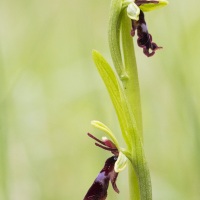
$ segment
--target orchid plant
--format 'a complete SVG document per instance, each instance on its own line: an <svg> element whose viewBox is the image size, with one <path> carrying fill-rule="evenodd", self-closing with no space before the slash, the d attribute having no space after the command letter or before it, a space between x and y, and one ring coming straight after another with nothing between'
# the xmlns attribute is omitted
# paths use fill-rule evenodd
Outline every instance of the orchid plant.
<svg viewBox="0 0 200 200"><path fill-rule="evenodd" d="M104 132L108 137L103 137L101 141L88 132L88 136L95 140L98 147L111 152L114 155L107 159L103 168L86 194L83 200L105 200L107 197L107 191L110 181L114 190L119 193L116 183L118 174L128 165L129 171L130 200L152 200L152 192L150 175L145 156L143 147L141 110L140 93L137 69L136 61L132 37L134 37L137 31L137 45L143 49L143 54L148 57L153 56L157 50L162 48L152 41L152 37L148 31L144 15L144 12L151 11L164 6L169 3L165 0L112 0L111 4L108 36L110 51L114 66L116 72L112 68L101 54L95 50L93 52L93 59L108 91L116 112L120 126L123 138L126 144L125 148L121 147L114 133L104 124L98 121L92 121L92 125Z"/></svg>

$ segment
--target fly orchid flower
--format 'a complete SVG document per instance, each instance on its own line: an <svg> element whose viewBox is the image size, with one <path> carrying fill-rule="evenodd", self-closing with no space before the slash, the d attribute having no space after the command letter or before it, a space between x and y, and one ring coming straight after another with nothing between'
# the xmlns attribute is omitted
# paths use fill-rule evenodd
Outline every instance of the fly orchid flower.
<svg viewBox="0 0 200 200"><path fill-rule="evenodd" d="M149 34L145 20L144 13L142 12L145 12L157 9L164 6L168 4L168 1L166 0L127 0L129 1L124 1L125 8L127 4L127 14L129 18L130 18L132 22L132 26L131 35L134 36L135 34L136 29L137 31L138 38L137 41L139 47L143 48L143 51L146 56L149 57L154 55L156 50L157 50L163 47L158 47L156 43L152 42L152 38L151 34Z"/></svg>
<svg viewBox="0 0 200 200"><path fill-rule="evenodd" d="M97 121L93 121L93 125L94 125L102 130L106 131L109 135L112 134L112 138L114 138L114 141L112 141L104 137L100 140L88 132L88 136L97 141L95 145L103 149L111 152L114 156L111 157L107 159L103 168L100 172L90 188L84 198L84 200L105 200L107 196L107 190L109 185L109 181L110 181L115 192L119 193L119 189L117 187L116 182L118 175L119 172L123 170L126 166L127 162L127 160L126 156L122 153L123 149L119 149L117 141L116 141L114 136L110 130L103 124L102 123ZM114 143L115 140L116 143Z"/></svg>

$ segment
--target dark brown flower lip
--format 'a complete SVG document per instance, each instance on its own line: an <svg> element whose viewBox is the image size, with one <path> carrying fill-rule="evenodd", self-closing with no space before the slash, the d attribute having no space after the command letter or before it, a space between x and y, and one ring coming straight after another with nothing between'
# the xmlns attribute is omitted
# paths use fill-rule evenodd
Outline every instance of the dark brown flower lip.
<svg viewBox="0 0 200 200"><path fill-rule="evenodd" d="M163 48L158 46L157 45L157 44L152 41L152 37L151 34L149 34L145 19L144 14L140 9L139 19L138 21L134 20L132 20L132 26L131 35L133 36L135 35L135 31L137 31L137 37L138 35L137 43L139 47L143 48L143 53L148 57L152 56L154 55L156 50Z"/></svg>
<svg viewBox="0 0 200 200"><path fill-rule="evenodd" d="M114 170L114 166L117 159L117 156L113 156L107 159L103 168L100 172L90 188L89 189L85 196L83 200L105 200L107 196L107 190L109 185L109 181L110 181L114 190L118 193L119 193L119 191L117 187L116 182L118 174Z"/></svg>
<svg viewBox="0 0 200 200"><path fill-rule="evenodd" d="M109 184L110 181L112 185L112 186L115 191L115 192L119 193L119 190L116 184L116 179L117 181L118 174L114 169L115 164L118 158L119 152L115 145L112 141L107 139L103 140L100 140L94 136L92 134L88 133L88 136L96 141L95 144L97 146L103 149L111 152L111 153L115 155L111 157L106 160L104 166L96 178L86 194L83 200L105 200L107 196L107 191Z"/></svg>

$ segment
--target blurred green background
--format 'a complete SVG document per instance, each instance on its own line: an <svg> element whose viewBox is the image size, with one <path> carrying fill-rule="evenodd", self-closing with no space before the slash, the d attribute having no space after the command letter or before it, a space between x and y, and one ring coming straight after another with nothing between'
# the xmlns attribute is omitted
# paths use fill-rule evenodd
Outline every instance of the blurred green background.
<svg viewBox="0 0 200 200"><path fill-rule="evenodd" d="M110 0L90 0L80 1L58 0L0 0L0 7L0 199L5 200L77 200L82 199L106 160L111 155L95 147L93 141L87 137L86 133L91 132L100 138L103 134L90 126L90 121L96 119L105 123L121 138L117 119L107 92L100 78L91 58L91 49L97 49L111 62L107 41L107 31ZM135 46L139 71L142 102L145 150L152 178L154 200L197 200L200 196L200 103L200 38L200 14L199 9L200 1L171 1L168 7L146 14L149 31L153 36L154 41L165 49L158 51L153 58L146 58L139 47ZM118 186L121 194L116 195L110 187L108 199L128 200L127 169L118 176Z"/></svg>

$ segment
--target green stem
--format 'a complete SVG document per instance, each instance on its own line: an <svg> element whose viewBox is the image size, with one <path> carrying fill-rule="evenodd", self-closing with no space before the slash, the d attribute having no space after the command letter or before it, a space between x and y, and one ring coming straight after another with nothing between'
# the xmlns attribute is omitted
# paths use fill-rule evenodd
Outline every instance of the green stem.
<svg viewBox="0 0 200 200"><path fill-rule="evenodd" d="M131 163L130 162L128 166L129 186L129 192L130 200L139 200L140 198L140 191L138 179L137 175Z"/></svg>
<svg viewBox="0 0 200 200"><path fill-rule="evenodd" d="M142 121L141 112L140 93L138 77L137 67L133 44L132 39L130 34L131 20L127 18L126 9L123 13L122 21L121 22L122 42L124 57L125 68L128 76L128 80L123 82L125 93L131 109L134 114L138 129L139 135L140 136L142 136ZM130 199L133 200L139 200L140 198L139 182L135 171L132 165L129 165L129 185Z"/></svg>
<svg viewBox="0 0 200 200"><path fill-rule="evenodd" d="M125 69L127 76L128 74L128 79L122 82L125 90L125 93L131 109L134 114L136 120L137 126L139 133L140 136L142 136L142 114L141 109L140 90L139 86L138 73L136 59L134 50L133 41L133 40L130 33L131 27L131 21L127 16L126 10L124 10L122 19L121 24L122 40L122 44L124 56Z"/></svg>
<svg viewBox="0 0 200 200"><path fill-rule="evenodd" d="M139 84L137 67L134 49L132 38L130 34L131 26L131 20L127 16L126 9L123 13L121 22L122 42L123 51L124 57L125 70L129 78L123 82L124 89L128 104L131 111L134 115L136 121L137 127L137 131L134 143L136 144L132 150L133 160L136 158L136 164L135 171L132 165L129 165L129 178L130 198L131 200L148 199L152 199L151 189L151 185L149 172L145 161L144 154L142 147L142 115L141 108L140 91Z"/></svg>
<svg viewBox="0 0 200 200"><path fill-rule="evenodd" d="M7 104L5 98L6 85L4 84L6 83L5 78L5 74L2 65L0 67L0 184L1 192L0 196L2 196L2 199L8 200L9 199L8 194L8 189L7 185L8 177L8 172L7 174L8 169L7 162L8 164L7 155L7 140L6 121L6 108Z"/></svg>

